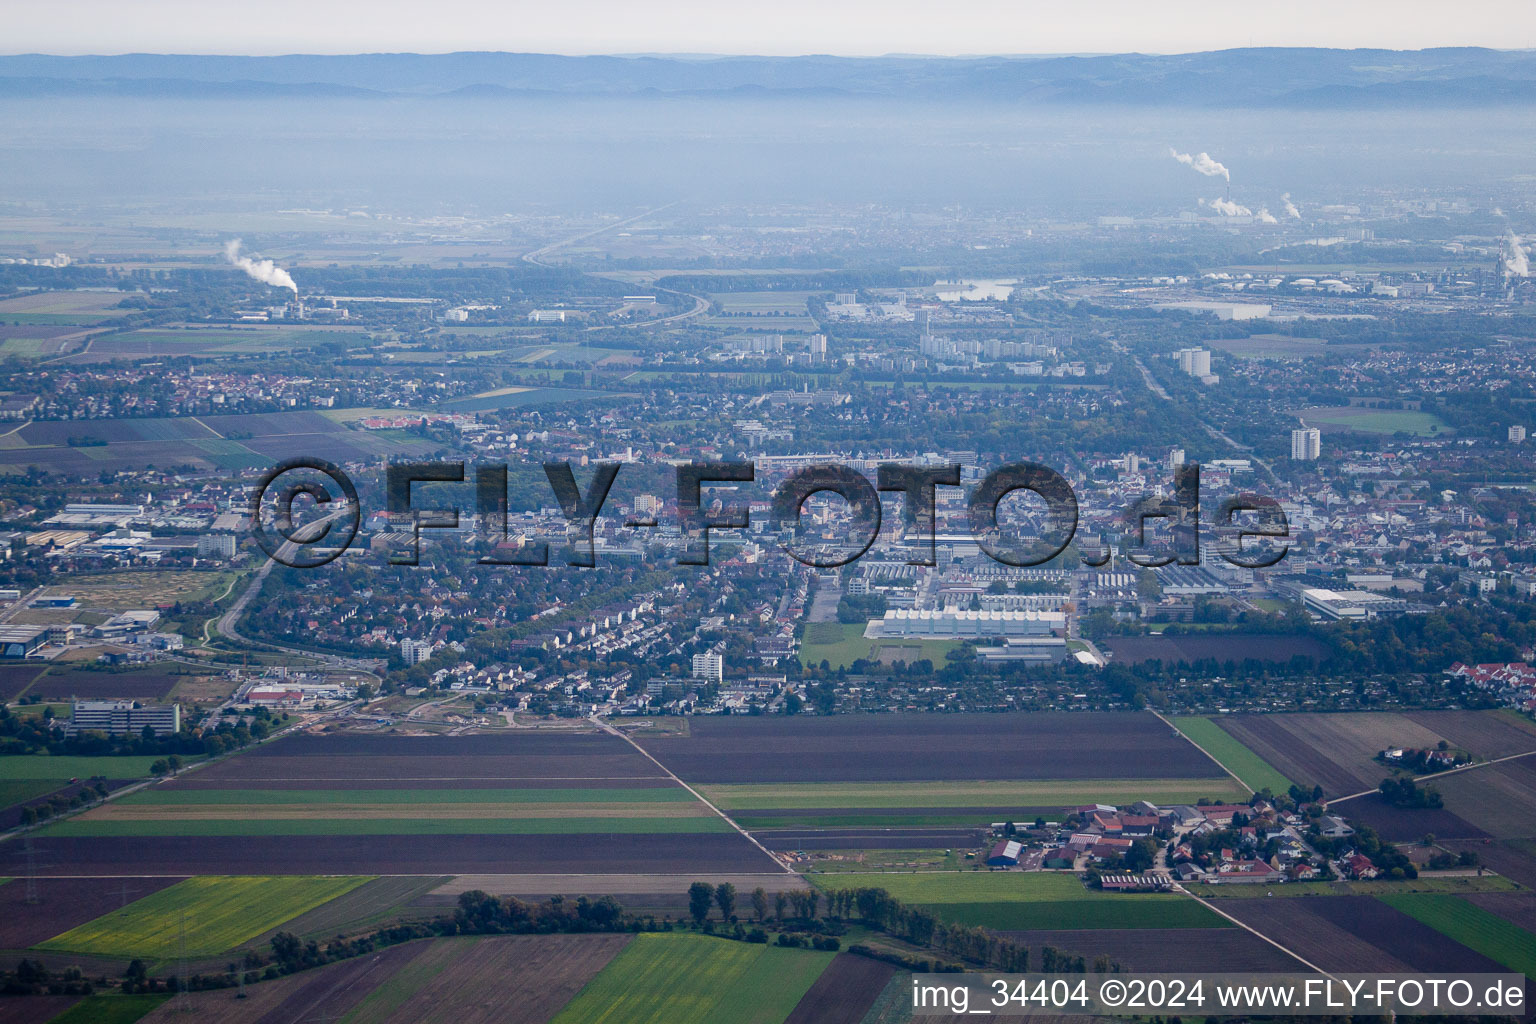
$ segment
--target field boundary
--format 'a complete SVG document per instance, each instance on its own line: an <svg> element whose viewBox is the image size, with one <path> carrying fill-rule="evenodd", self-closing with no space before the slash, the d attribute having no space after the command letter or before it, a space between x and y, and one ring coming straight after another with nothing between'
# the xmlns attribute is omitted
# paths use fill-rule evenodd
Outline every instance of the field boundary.
<svg viewBox="0 0 1536 1024"><path fill-rule="evenodd" d="M705 798L696 790L685 782L622 730L618 730L594 715L590 720L602 730L619 737L657 766L669 777L717 815L733 829L789 874L799 874L791 868L782 864L776 856L746 830L717 806Z"/></svg>
<svg viewBox="0 0 1536 1024"><path fill-rule="evenodd" d="M1256 792L1241 778L1208 750L1187 736L1168 718L1156 710L1148 708L1152 714L1187 742L1193 746L1224 771L1230 777L1251 793Z"/></svg>

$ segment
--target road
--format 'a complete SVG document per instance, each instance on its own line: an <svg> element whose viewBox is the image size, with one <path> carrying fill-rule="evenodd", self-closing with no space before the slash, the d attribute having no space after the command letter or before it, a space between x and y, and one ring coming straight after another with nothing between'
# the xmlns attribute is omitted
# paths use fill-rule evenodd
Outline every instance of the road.
<svg viewBox="0 0 1536 1024"><path fill-rule="evenodd" d="M569 237L523 254L521 260L538 266L549 267L555 266L544 261L544 257L563 247L630 225L676 205L675 202L644 211L632 217ZM686 296L694 301L693 308L684 312L645 321L595 325L584 328L589 332L611 330L621 327L646 327L686 320L707 312L710 305L708 298L691 293L677 291L670 289L658 289L672 294Z"/></svg>
<svg viewBox="0 0 1536 1024"><path fill-rule="evenodd" d="M1158 711L1149 708L1152 714L1171 730L1193 746L1219 766L1246 791L1253 793L1252 788L1210 752L1179 730L1175 724Z"/></svg>
<svg viewBox="0 0 1536 1024"><path fill-rule="evenodd" d="M1437 772L1430 775L1417 777L1416 781L1430 782L1446 776L1479 769L1517 759L1536 755L1536 750L1532 750ZM1330 807L1335 804L1376 794L1380 789L1373 789L1351 794L1325 801L1323 806Z"/></svg>
<svg viewBox="0 0 1536 1024"><path fill-rule="evenodd" d="M0 612L0 622L9 622L15 614L29 606L30 602L37 598L45 588L40 586L26 593L6 609Z"/></svg>
<svg viewBox="0 0 1536 1024"><path fill-rule="evenodd" d="M595 714L588 720L598 728L625 741L666 775L721 818L734 830L750 842L777 864L782 864L777 857L723 811L685 782L623 731L615 728ZM791 874L799 874L789 867L784 865L785 872Z"/></svg>
<svg viewBox="0 0 1536 1024"><path fill-rule="evenodd" d="M365 659L354 659L320 653L245 636L239 632L236 623L254 597L259 593L264 582L278 561L271 558L255 573L246 589L231 607L218 620L216 629L219 634L243 643L273 649L305 658L331 668L359 673L375 679L379 678L374 669L376 662ZM291 560L300 548L311 538L318 535L321 526L351 514L349 509L338 509L319 520L301 527L296 533L296 539L286 541L277 552L278 558Z"/></svg>
<svg viewBox="0 0 1536 1024"><path fill-rule="evenodd" d="M1253 462L1261 467L1272 480L1276 479L1275 474L1269 463L1256 455L1251 447L1240 443L1208 422L1202 421L1201 425L1208 435L1235 450L1242 453ZM1171 401L1171 397L1165 388L1158 382L1149 369L1139 357L1131 355L1132 360L1139 371L1148 389L1157 397L1166 401ZM1124 347L1117 344L1114 347L1123 354L1130 355Z"/></svg>

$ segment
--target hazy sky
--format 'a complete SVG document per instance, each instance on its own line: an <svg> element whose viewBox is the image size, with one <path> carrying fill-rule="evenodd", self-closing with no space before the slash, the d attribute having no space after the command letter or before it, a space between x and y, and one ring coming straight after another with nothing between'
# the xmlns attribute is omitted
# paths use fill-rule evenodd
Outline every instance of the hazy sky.
<svg viewBox="0 0 1536 1024"><path fill-rule="evenodd" d="M270 0L256 3L223 0L71 0L66 4L8 4L0 52L93 53L153 52L265 54L480 50L567 53L927 54L1141 52L1173 53L1255 45L1410 48L1474 45L1511 49L1536 47L1536 3L1531 0L1168 0L973 0L963 3L907 0L664 0L651 4L620 0Z"/></svg>

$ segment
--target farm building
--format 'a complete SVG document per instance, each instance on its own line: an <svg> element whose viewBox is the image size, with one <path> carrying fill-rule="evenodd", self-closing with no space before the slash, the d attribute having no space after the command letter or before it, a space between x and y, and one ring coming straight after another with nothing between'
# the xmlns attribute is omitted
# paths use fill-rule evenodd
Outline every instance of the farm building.
<svg viewBox="0 0 1536 1024"><path fill-rule="evenodd" d="M1011 840L1004 840L996 844L988 855L987 864L992 867L1010 867L1017 866L1023 848L1021 843Z"/></svg>

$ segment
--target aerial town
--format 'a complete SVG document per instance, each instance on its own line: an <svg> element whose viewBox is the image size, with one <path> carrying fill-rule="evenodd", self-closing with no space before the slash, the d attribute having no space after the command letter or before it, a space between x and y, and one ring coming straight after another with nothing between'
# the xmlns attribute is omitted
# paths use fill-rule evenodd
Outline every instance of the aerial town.
<svg viewBox="0 0 1536 1024"><path fill-rule="evenodd" d="M0 56L0 112L77 128L82 166L39 142L0 214L0 1021L640 1021L895 1024L929 975L1248 974L1536 977L1536 292L1525 237L1536 232L1524 136L1510 127L1536 66L1528 51L1402 51L1367 70L1329 51L1239 50L1184 55L1240 107L1218 131L1167 58L568 58L481 54L210 58ZM134 150L111 113L151 119L166 141ZM1151 88L1172 96L1146 124L1122 106ZM263 104L292 94L315 106L296 127ZM1496 79L1510 105L1455 106ZM100 178L89 202L66 187L75 173Z"/></svg>

